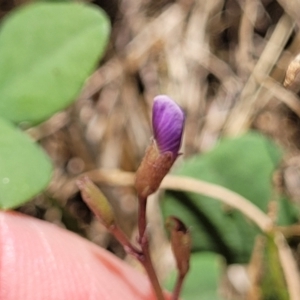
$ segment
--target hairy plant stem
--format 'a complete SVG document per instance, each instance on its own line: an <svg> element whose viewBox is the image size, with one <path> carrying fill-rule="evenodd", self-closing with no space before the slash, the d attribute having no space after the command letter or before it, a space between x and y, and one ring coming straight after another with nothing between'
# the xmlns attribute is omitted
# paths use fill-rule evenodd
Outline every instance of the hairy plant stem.
<svg viewBox="0 0 300 300"><path fill-rule="evenodd" d="M148 236L146 230L146 210L147 198L143 198L139 197L138 200L139 200L138 223L138 228L139 234L138 241L141 247L142 252L143 256L140 260L146 271L155 293L158 300L165 300L162 290L155 271L153 265L150 254Z"/></svg>
<svg viewBox="0 0 300 300"><path fill-rule="evenodd" d="M138 224L138 232L139 230L138 242L140 246L140 250L132 244L128 238L120 228L115 224L111 225L108 229L120 243L123 247L125 251L129 254L133 256L142 264L146 271L156 296L158 300L165 300L164 296L155 271L153 265L150 254L149 247L149 243L147 234L146 229L146 208L147 198L139 198Z"/></svg>
<svg viewBox="0 0 300 300"><path fill-rule="evenodd" d="M147 221L146 214L147 198L143 198L139 197L138 199L139 203L138 208L138 231L139 235L138 240L139 244L142 244L142 239L144 238L146 230Z"/></svg>
<svg viewBox="0 0 300 300"><path fill-rule="evenodd" d="M116 225L113 225L108 228L110 232L119 242L123 247L125 251L129 254L130 254L140 261L142 258L143 260L143 253L130 242L128 238L120 228Z"/></svg>
<svg viewBox="0 0 300 300"><path fill-rule="evenodd" d="M185 274L182 274L178 273L178 277L177 278L176 283L172 296L172 300L178 300L179 298L183 283L185 276Z"/></svg>

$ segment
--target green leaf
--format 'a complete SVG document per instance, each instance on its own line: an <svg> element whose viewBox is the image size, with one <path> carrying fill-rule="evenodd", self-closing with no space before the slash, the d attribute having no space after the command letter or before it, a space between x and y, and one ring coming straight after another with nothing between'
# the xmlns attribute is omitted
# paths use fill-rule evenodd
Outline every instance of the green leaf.
<svg viewBox="0 0 300 300"><path fill-rule="evenodd" d="M221 259L218 255L211 253L198 253L191 256L190 265L190 270L187 275L184 281L181 296L180 298L184 300L193 300L197 299L206 300L220 300L222 299L218 292L218 287L221 275ZM174 271L167 280L165 284L165 288L171 291L173 290L176 280L177 273L178 272Z"/></svg>
<svg viewBox="0 0 300 300"><path fill-rule="evenodd" d="M7 17L2 26L0 32L0 116L16 123L23 122L30 125L43 121L56 112L63 109L76 99L86 79L94 69L105 48L110 31L108 19L103 12L95 7L72 3L34 3L17 10Z"/></svg>
<svg viewBox="0 0 300 300"><path fill-rule="evenodd" d="M48 157L29 137L9 123L0 118L0 208L5 209L10 209L22 204L37 194L45 188L50 180L51 177L52 167Z"/></svg>
<svg viewBox="0 0 300 300"><path fill-rule="evenodd" d="M274 199L272 184L272 173L279 163L281 158L281 151L275 144L265 137L255 132L249 132L243 136L233 139L224 139L210 152L202 155L198 155L188 160L177 170L176 174L192 177L220 185L238 193L248 199L264 211L267 212L269 200ZM259 232L255 225L253 224L240 213L211 198L199 194L168 191L162 204L163 212L165 218L172 214L178 217L187 225L191 227L193 246L192 251L214 251L223 255L229 263L247 262L251 254L255 236ZM290 224L295 221L295 211L285 199L279 199L279 206L285 209L280 210L280 223Z"/></svg>

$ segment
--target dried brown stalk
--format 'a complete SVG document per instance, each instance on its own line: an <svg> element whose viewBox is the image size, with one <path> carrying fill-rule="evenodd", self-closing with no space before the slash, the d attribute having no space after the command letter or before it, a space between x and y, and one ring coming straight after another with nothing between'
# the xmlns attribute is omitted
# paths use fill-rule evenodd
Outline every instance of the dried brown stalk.
<svg viewBox="0 0 300 300"><path fill-rule="evenodd" d="M160 188L184 191L188 191L202 194L216 199L240 211L257 225L263 232L269 232L272 228L272 220L256 206L240 195L223 187L203 181L187 177L168 175L162 181ZM132 186L134 182L134 173L124 172L116 170L103 170L99 171L93 171L86 173L93 181L122 186Z"/></svg>
<svg viewBox="0 0 300 300"><path fill-rule="evenodd" d="M261 83L261 79L269 76L272 69L276 63L283 49L295 26L295 22L291 17L286 14L284 14L278 22L274 31L265 48L242 91L239 102L233 109L225 128L228 135L236 135L248 129L250 123L257 110L262 108L266 103L262 103L262 99L258 96L262 88Z"/></svg>

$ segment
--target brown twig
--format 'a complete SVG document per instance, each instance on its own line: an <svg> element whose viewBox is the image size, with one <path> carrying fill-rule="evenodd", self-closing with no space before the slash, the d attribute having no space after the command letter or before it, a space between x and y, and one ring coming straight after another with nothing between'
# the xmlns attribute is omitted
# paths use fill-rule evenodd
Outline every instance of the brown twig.
<svg viewBox="0 0 300 300"><path fill-rule="evenodd" d="M155 270L153 266L152 260L150 255L149 246L148 233L147 235L146 226L147 222L146 217L147 198L143 198L139 197L138 225L139 233L138 241L140 245L142 251L142 255L141 259L139 259L146 271L150 281L151 282L156 295L158 300L164 300L163 292L157 277Z"/></svg>
<svg viewBox="0 0 300 300"><path fill-rule="evenodd" d="M164 296L163 295L162 289L158 280L156 273L154 269L149 250L149 244L147 235L146 233L141 241L141 245L143 256L143 260L140 260L140 261L144 267L148 275L150 281L152 285L158 300L165 300Z"/></svg>
<svg viewBox="0 0 300 300"><path fill-rule="evenodd" d="M178 274L177 280L176 281L174 290L172 296L172 300L178 300L180 295L180 293L182 289L183 282L185 277L185 275Z"/></svg>

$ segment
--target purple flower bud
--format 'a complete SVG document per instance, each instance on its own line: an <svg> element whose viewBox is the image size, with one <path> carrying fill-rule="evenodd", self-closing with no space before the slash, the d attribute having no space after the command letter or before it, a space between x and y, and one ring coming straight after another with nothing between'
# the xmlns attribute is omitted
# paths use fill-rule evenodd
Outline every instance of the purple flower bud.
<svg viewBox="0 0 300 300"><path fill-rule="evenodd" d="M159 95L154 98L152 123L153 127L155 142L153 141L148 148L136 174L135 186L139 197L145 199L159 188L160 183L170 170L178 155L179 148L180 148L185 118L183 111L172 99L165 95Z"/></svg>
<svg viewBox="0 0 300 300"><path fill-rule="evenodd" d="M157 95L154 99L152 119L152 123L154 134L155 139L160 152L162 153L169 152L173 153L174 157L178 157L178 152L180 148L183 130L185 120L185 116L183 110L169 97L165 95Z"/></svg>

